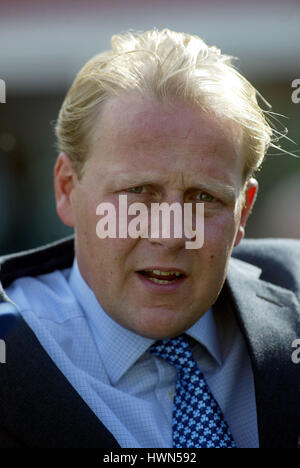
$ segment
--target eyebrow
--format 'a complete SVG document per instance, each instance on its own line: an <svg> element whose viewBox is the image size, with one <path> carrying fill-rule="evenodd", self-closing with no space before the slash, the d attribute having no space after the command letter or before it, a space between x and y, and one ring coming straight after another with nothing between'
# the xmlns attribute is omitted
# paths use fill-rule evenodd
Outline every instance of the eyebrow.
<svg viewBox="0 0 300 468"><path fill-rule="evenodd" d="M196 180L191 182L188 187L184 190L187 191L195 189L213 193L216 197L224 199L228 203L235 201L237 194L236 189L231 185L227 183L206 177L204 181ZM146 185L165 185L167 182L159 178L157 172L147 172L147 174L137 173L132 172L127 174L122 174L118 173L114 174L114 180L112 183L113 186L118 186L123 185L127 187Z"/></svg>

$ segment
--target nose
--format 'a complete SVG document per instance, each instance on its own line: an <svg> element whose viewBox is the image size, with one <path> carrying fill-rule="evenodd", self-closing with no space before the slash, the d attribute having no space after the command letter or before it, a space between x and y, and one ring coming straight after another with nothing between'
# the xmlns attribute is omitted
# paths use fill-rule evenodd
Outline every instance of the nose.
<svg viewBox="0 0 300 468"><path fill-rule="evenodd" d="M156 238L150 238L149 241L150 241L152 245L159 245L171 251L175 251L184 249L185 247L185 242L186 242L184 238L174 238L169 237L171 238L160 238L154 239Z"/></svg>
<svg viewBox="0 0 300 468"><path fill-rule="evenodd" d="M154 245L159 245L170 250L179 250L185 247L186 241L191 239L186 237L184 226L184 198L180 195L166 198L160 203L152 203L151 205L149 225L150 226L149 233L149 242Z"/></svg>

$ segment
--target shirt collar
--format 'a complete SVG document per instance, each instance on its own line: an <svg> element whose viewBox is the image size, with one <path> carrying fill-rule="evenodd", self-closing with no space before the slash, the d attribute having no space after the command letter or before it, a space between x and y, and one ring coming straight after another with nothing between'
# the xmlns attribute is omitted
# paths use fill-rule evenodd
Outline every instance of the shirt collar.
<svg viewBox="0 0 300 468"><path fill-rule="evenodd" d="M195 339L198 342L203 345L215 360L220 367L223 360L218 331L214 316L212 309L210 309L185 333Z"/></svg>
<svg viewBox="0 0 300 468"><path fill-rule="evenodd" d="M69 279L70 286L85 315L87 321L91 329L105 369L111 383L115 385L126 372L147 350L155 340L143 337L121 326L107 315L99 303L96 297L82 276L79 269L76 257L75 256ZM217 362L220 366L222 361L217 329L211 308L186 332L189 335L205 347Z"/></svg>
<svg viewBox="0 0 300 468"><path fill-rule="evenodd" d="M69 280L70 286L73 292L81 306L92 332L105 369L112 384L116 384L124 374L145 352L150 347L154 340L140 336L129 330L121 326L107 315L99 303L93 292L85 281L80 272L76 258L75 257Z"/></svg>

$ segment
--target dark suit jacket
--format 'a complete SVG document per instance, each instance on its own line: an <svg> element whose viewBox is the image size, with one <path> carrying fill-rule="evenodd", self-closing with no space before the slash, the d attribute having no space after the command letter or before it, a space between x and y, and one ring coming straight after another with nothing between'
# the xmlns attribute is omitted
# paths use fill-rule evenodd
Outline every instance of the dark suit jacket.
<svg viewBox="0 0 300 468"><path fill-rule="evenodd" d="M226 282L214 307L232 307L246 342L251 361L254 377L260 448L295 448L300 446L300 364L294 364L291 358L293 341L300 337L300 242L289 240L246 240L234 252L235 259L231 259ZM10 302L2 289L0 295L0 335L6 344L6 363L0 365L0 447L28 447L32 448L65 447L117 448L118 444L62 374L39 343L34 334ZM4 289L17 277L38 275L72 266L74 254L73 239L68 239L42 248L17 255L2 257L0 277Z"/></svg>

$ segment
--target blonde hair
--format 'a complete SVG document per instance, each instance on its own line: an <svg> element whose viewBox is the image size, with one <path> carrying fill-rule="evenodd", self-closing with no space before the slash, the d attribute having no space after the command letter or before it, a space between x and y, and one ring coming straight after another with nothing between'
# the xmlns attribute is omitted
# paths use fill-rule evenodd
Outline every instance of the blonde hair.
<svg viewBox="0 0 300 468"><path fill-rule="evenodd" d="M78 74L66 96L61 108L56 125L56 132L59 150L69 155L76 173L81 177L89 149L95 121L100 111L100 104L110 97L132 91L161 100L181 99L204 110L237 123L242 130L245 159L244 176L246 180L260 167L272 138L272 130L263 111L258 104L256 89L232 66L232 57L221 53L218 48L209 46L197 36L165 29L161 31L154 29L143 33L128 32L113 36L111 40L112 49L97 55L87 62Z"/></svg>

